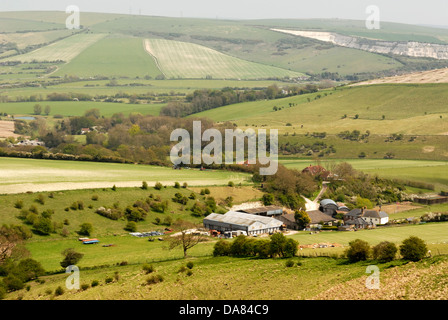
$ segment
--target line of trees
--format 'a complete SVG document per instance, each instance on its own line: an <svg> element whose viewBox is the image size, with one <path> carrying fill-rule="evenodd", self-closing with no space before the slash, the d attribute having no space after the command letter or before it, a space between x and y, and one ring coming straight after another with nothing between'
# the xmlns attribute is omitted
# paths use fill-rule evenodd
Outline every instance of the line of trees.
<svg viewBox="0 0 448 320"><path fill-rule="evenodd" d="M317 85L308 84L304 86L289 86L282 89L274 84L265 88L240 90L229 88L225 88L220 90L210 89L197 90L186 96L186 102L171 102L161 109L160 115L175 117L184 117L188 115L219 107L243 102L254 101L269 99L269 100L282 98L297 95L316 92L319 90Z"/></svg>

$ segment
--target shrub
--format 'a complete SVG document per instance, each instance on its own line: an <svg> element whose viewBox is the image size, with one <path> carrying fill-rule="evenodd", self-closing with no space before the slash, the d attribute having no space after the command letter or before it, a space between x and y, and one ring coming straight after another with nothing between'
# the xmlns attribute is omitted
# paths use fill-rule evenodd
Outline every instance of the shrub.
<svg viewBox="0 0 448 320"><path fill-rule="evenodd" d="M289 268L289 267L293 267L294 265L294 261L290 259L289 259L285 262L285 266Z"/></svg>
<svg viewBox="0 0 448 320"><path fill-rule="evenodd" d="M188 270L186 274L187 276L191 276L193 274L192 270Z"/></svg>
<svg viewBox="0 0 448 320"><path fill-rule="evenodd" d="M36 202L43 205L45 204L45 199L43 195L41 194L39 194L37 198L35 199L35 203Z"/></svg>
<svg viewBox="0 0 448 320"><path fill-rule="evenodd" d="M99 281L97 280L93 280L91 284L91 287L94 287L99 285Z"/></svg>
<svg viewBox="0 0 448 320"><path fill-rule="evenodd" d="M162 183L158 182L156 182L155 187L156 190L161 190L163 187Z"/></svg>
<svg viewBox="0 0 448 320"><path fill-rule="evenodd" d="M81 235L89 236L91 235L93 231L93 227L91 223L84 223L80 225L80 230L77 232Z"/></svg>
<svg viewBox="0 0 448 320"><path fill-rule="evenodd" d="M110 277L106 277L105 282L107 284L112 283L114 279L113 278L109 276Z"/></svg>
<svg viewBox="0 0 448 320"><path fill-rule="evenodd" d="M91 200L96 201L98 201L99 197L98 195L92 195Z"/></svg>
<svg viewBox="0 0 448 320"><path fill-rule="evenodd" d="M373 258L379 260L379 261L388 262L394 260L397 252L398 250L395 244L387 241L384 241L373 247Z"/></svg>
<svg viewBox="0 0 448 320"><path fill-rule="evenodd" d="M18 209L22 209L23 207L23 200L17 200L14 205L14 207Z"/></svg>
<svg viewBox="0 0 448 320"><path fill-rule="evenodd" d="M126 225L124 229L127 231L132 232L136 232L137 230L137 223L134 221L129 221Z"/></svg>
<svg viewBox="0 0 448 320"><path fill-rule="evenodd" d="M346 252L346 255L350 262L355 262L365 260L367 260L369 256L371 250L369 245L367 242L360 239L357 239L350 242L349 243L349 247Z"/></svg>
<svg viewBox="0 0 448 320"><path fill-rule="evenodd" d="M82 284L81 287L82 290L84 291L88 289L89 288L89 284Z"/></svg>
<svg viewBox="0 0 448 320"><path fill-rule="evenodd" d="M58 286L55 291L55 295L58 296L62 295L63 293L64 295L64 289L60 286Z"/></svg>
<svg viewBox="0 0 448 320"><path fill-rule="evenodd" d="M184 182L182 187L185 188L189 187L188 186L188 183L186 182Z"/></svg>
<svg viewBox="0 0 448 320"><path fill-rule="evenodd" d="M228 183L229 188L230 187L234 187L234 182L230 181Z"/></svg>
<svg viewBox="0 0 448 320"><path fill-rule="evenodd" d="M230 255L231 249L231 243L225 240L221 239L214 245L213 256L226 256Z"/></svg>
<svg viewBox="0 0 448 320"><path fill-rule="evenodd" d="M145 264L144 264L142 268L145 273L147 274L151 273L155 271L155 269L153 265Z"/></svg>
<svg viewBox="0 0 448 320"><path fill-rule="evenodd" d="M147 190L148 189L148 185L146 181L143 181L142 183L142 187L140 187L144 190Z"/></svg>
<svg viewBox="0 0 448 320"><path fill-rule="evenodd" d="M194 263L190 261L186 264L186 266L188 269L192 269L194 265Z"/></svg>
<svg viewBox="0 0 448 320"><path fill-rule="evenodd" d="M180 188L180 183L179 182L175 182L174 184L174 188L178 188L176 189Z"/></svg>
<svg viewBox="0 0 448 320"><path fill-rule="evenodd" d="M164 280L163 276L159 275L154 275L147 278L146 282L148 285L153 284L155 284L163 281Z"/></svg>
<svg viewBox="0 0 448 320"><path fill-rule="evenodd" d="M419 238L414 236L410 236L410 237L404 240L400 246L400 253L403 257L404 259L412 261L418 261L424 258L427 253L428 249L425 243L422 239Z"/></svg>

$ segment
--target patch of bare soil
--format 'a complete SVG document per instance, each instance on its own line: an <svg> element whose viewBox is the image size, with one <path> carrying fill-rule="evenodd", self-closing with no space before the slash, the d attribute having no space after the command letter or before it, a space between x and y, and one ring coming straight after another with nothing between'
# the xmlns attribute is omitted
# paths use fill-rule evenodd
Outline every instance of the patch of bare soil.
<svg viewBox="0 0 448 320"><path fill-rule="evenodd" d="M20 135L14 133L14 122L12 121L4 120L0 120L0 138L7 138L12 137L16 138Z"/></svg>

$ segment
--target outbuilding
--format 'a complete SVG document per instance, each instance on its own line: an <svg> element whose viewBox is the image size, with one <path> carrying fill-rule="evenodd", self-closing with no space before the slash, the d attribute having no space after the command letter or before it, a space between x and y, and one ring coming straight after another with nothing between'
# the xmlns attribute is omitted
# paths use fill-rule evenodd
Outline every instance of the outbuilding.
<svg viewBox="0 0 448 320"><path fill-rule="evenodd" d="M248 235L253 235L267 233L273 233L280 230L280 229L283 224L282 222L274 218L244 213L242 212L228 211L227 213L223 214L212 213L203 219L203 223L204 227L209 230L216 230L223 233L230 231L244 231Z"/></svg>

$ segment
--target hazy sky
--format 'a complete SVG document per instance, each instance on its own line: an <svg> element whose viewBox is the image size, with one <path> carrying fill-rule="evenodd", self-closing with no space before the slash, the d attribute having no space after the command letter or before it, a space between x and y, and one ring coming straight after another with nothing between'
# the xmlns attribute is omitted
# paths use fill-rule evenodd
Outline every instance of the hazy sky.
<svg viewBox="0 0 448 320"><path fill-rule="evenodd" d="M59 11L64 11L68 5L77 5L81 11L94 12L123 13L180 17L230 18L237 19L282 18L332 18L365 20L368 15L365 9L370 5L376 5L380 10L380 19L384 21L418 24L439 25L448 26L448 0L330 0L227 0L223 1L209 0L108 0L0 0L0 11L44 10Z"/></svg>

